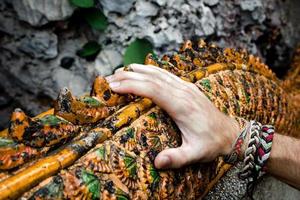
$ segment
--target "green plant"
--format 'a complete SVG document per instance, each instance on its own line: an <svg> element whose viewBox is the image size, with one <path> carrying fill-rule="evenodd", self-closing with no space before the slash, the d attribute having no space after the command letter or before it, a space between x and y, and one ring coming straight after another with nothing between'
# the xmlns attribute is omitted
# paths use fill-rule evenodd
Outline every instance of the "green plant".
<svg viewBox="0 0 300 200"><path fill-rule="evenodd" d="M98 9L94 8L90 8L88 9L84 9L83 16L87 22L93 29L103 31L107 28L108 24L106 16Z"/></svg>
<svg viewBox="0 0 300 200"><path fill-rule="evenodd" d="M94 7L96 5L95 4L94 0L70 0L70 2L74 5L78 7L78 13L82 16L91 27L96 30L103 31L107 28L108 24L106 16L102 13L102 11ZM97 42L93 41L89 41L80 49L76 53L79 57L84 58L89 61L90 61L94 60L101 49L101 47Z"/></svg>
<svg viewBox="0 0 300 200"><path fill-rule="evenodd" d="M152 53L153 51L153 46L148 40L144 39L137 39L129 45L126 50L124 56L124 64L127 65L132 63L136 63L143 64L145 58L148 53Z"/></svg>
<svg viewBox="0 0 300 200"><path fill-rule="evenodd" d="M85 45L84 44L82 48L78 50L76 54L80 57L90 61L90 60L94 60L100 51L101 50L101 46L95 41L91 41L87 42Z"/></svg>
<svg viewBox="0 0 300 200"><path fill-rule="evenodd" d="M71 3L76 6L82 8L90 8L94 6L94 0L70 0Z"/></svg>

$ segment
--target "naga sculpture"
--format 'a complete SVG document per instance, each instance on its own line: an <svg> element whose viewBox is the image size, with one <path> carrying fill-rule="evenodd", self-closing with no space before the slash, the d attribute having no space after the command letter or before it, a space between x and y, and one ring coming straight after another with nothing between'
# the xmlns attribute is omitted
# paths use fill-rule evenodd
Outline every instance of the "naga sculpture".
<svg viewBox="0 0 300 200"><path fill-rule="evenodd" d="M156 155L165 148L180 146L181 142L180 132L174 123L164 111L153 104L150 99L129 95L120 95L113 92L103 77L97 77L93 83L90 95L77 98L73 96L69 90L65 88L60 93L53 109L41 114L35 118L30 118L22 110L17 109L13 112L9 129L0 133L0 199L15 199L21 197L25 199L133 199L198 199L206 194L230 167L221 157L209 163L201 164L195 164L176 170L158 170L154 168L153 162ZM288 94L284 91L294 87L294 83L299 84L299 78L292 77L286 82L281 81L257 58L242 50L235 50L228 48L222 49L214 45L207 45L203 40L197 42L186 41L178 52L171 56L164 55L161 60L151 54L146 57L145 64L151 64L167 70L185 80L193 83L223 112L231 116L238 116L247 119L254 119L265 124L274 124L278 131L292 136L296 136L299 124L299 112L298 105L292 103L292 98L298 94L297 90Z"/></svg>

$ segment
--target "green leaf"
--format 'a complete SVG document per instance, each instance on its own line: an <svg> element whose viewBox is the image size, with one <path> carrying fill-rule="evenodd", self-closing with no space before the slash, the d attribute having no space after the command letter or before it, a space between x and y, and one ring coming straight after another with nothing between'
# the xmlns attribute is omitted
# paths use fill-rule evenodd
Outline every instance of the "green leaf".
<svg viewBox="0 0 300 200"><path fill-rule="evenodd" d="M92 199L99 199L100 197L100 192L101 188L100 183L97 176L96 176L90 172L83 170L82 173L82 179L85 184L88 188L90 193L92 193Z"/></svg>
<svg viewBox="0 0 300 200"><path fill-rule="evenodd" d="M103 31L107 28L108 24L108 22L106 16L98 9L87 9L83 14L85 19L89 25L93 28L97 30Z"/></svg>
<svg viewBox="0 0 300 200"><path fill-rule="evenodd" d="M153 46L148 40L144 39L137 39L129 45L126 50L124 56L124 64L127 65L132 63L136 63L143 64L146 56L148 53L152 53L153 51Z"/></svg>
<svg viewBox="0 0 300 200"><path fill-rule="evenodd" d="M70 0L71 3L76 6L82 8L89 8L94 6L94 0Z"/></svg>
<svg viewBox="0 0 300 200"><path fill-rule="evenodd" d="M81 49L77 51L77 55L80 57L85 58L91 60L95 59L99 52L100 52L101 48L101 47L97 42L93 41L90 41L84 45Z"/></svg>

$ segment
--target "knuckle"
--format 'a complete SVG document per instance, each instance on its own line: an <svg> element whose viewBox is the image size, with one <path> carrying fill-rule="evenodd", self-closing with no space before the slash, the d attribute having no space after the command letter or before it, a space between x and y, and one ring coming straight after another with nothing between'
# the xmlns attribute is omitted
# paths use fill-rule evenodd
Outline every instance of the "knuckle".
<svg viewBox="0 0 300 200"><path fill-rule="evenodd" d="M114 74L114 79L117 80L121 80L122 79L124 75L124 71L120 71L119 73Z"/></svg>
<svg viewBox="0 0 300 200"><path fill-rule="evenodd" d="M156 92L160 90L159 86L155 85L157 84L153 84L153 83L148 81L148 85L147 85L149 93L152 95L156 95L154 94L158 93Z"/></svg>

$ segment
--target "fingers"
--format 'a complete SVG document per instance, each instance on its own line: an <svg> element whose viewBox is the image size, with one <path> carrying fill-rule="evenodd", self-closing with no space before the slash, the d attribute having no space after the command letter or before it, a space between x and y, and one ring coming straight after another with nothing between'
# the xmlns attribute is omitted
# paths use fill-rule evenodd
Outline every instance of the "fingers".
<svg viewBox="0 0 300 200"><path fill-rule="evenodd" d="M133 70L133 72L129 71L123 71L124 68L119 68L114 75L106 77L107 81L110 82L118 81L126 79L131 79L143 81L151 81L161 85L164 85L169 84L172 88L176 88L182 90L184 90L199 91L196 86L183 80L171 73L163 69L150 65L149 65L132 64L128 66Z"/></svg>
<svg viewBox="0 0 300 200"><path fill-rule="evenodd" d="M134 71L122 71L122 70L115 74L106 78L109 83L111 88L114 92L123 93L131 93L139 96L143 96L152 99L155 103L166 111L167 111L170 116L178 120L187 114L186 112L193 109L192 106L191 99L195 99L200 91L195 86L190 83L183 81L179 78L164 70L153 66L139 65L135 64L130 66Z"/></svg>
<svg viewBox="0 0 300 200"><path fill-rule="evenodd" d="M111 89L115 92L120 93L129 93L149 98L153 100L156 104L163 108L168 112L170 112L175 113L174 108L178 108L173 106L170 103L170 96L171 95L166 92L161 92L160 94L160 91L166 91L166 90L170 91L172 89L163 89L161 85L157 84L156 82L148 81L142 81L131 79L123 79L123 80L115 82L111 82L110 85Z"/></svg>
<svg viewBox="0 0 300 200"><path fill-rule="evenodd" d="M189 152L188 148L184 146L180 146L182 147L166 149L159 153L155 159L155 167L159 169L176 168L180 168L184 166L193 162L193 158L190 155L191 152Z"/></svg>
<svg viewBox="0 0 300 200"><path fill-rule="evenodd" d="M152 99L156 99L155 94L157 93L155 89L156 87L154 84L148 81L142 81L134 79L123 79L123 80L112 82L109 84L111 88L114 92L123 93L129 93L134 94L140 96L147 97Z"/></svg>
<svg viewBox="0 0 300 200"><path fill-rule="evenodd" d="M140 74L136 72L122 71L119 72L113 75L109 76L108 76L105 78L109 83L114 82L116 82L124 80L129 80L146 81L150 81L148 80L152 78L143 74Z"/></svg>
<svg viewBox="0 0 300 200"><path fill-rule="evenodd" d="M120 72L124 71L124 67L121 67L119 68L114 71L115 74Z"/></svg>
<svg viewBox="0 0 300 200"><path fill-rule="evenodd" d="M158 67L151 65L133 64L128 65L128 67L134 71L141 74L145 74L154 76L161 79L165 81L169 79L174 79L178 81L184 83L182 82L186 82L173 74L167 71ZM124 71L124 67L118 69L114 72L117 74Z"/></svg>
<svg viewBox="0 0 300 200"><path fill-rule="evenodd" d="M128 66L132 69L134 70L132 71L138 72L144 74L150 74L157 77L161 78L162 80L166 80L167 77L171 78L179 82L186 82L173 74L165 70L155 66L151 65L150 65L132 64Z"/></svg>

